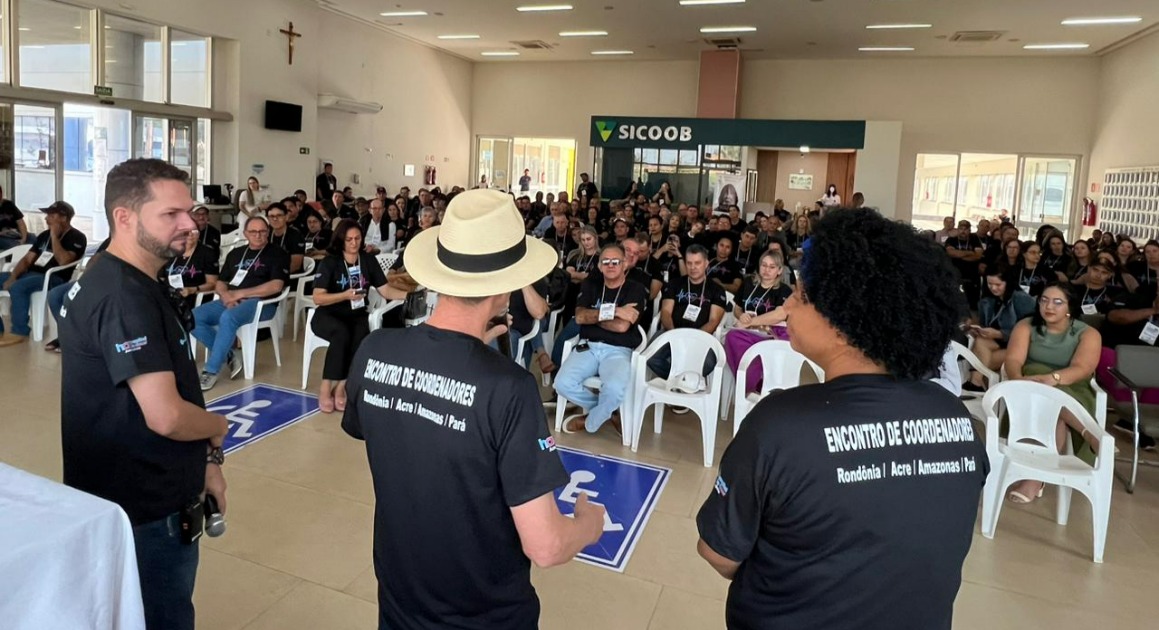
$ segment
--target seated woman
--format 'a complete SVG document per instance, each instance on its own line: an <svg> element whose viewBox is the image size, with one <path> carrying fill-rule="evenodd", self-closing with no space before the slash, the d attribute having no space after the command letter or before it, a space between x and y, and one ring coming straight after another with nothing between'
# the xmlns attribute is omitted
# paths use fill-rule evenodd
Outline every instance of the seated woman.
<svg viewBox="0 0 1159 630"><path fill-rule="evenodd" d="M1038 299L1038 306L1032 318L1016 325L1009 344L1005 362L1007 379L1029 380L1060 389L1070 395L1094 417L1096 397L1089 382L1098 364L1102 344L1099 332L1081 322L1078 302L1061 283L1048 283ZM1057 424L1056 439L1060 452L1064 452L1069 431L1075 455L1090 464L1094 462L1098 445L1088 440L1081 424L1069 411L1062 410ZM1043 482L1023 479L1009 494L1009 500L1018 503L1029 503L1042 496Z"/></svg>
<svg viewBox="0 0 1159 630"><path fill-rule="evenodd" d="M1130 293L1134 294L1139 286L1137 280L1124 267L1119 264L1119 259L1113 251L1104 250L1099 252L1096 256L1097 260L1103 261L1113 270L1113 274L1111 278L1108 282L1109 286L1120 288Z"/></svg>
<svg viewBox="0 0 1159 630"><path fill-rule="evenodd" d="M1147 241L1143 248L1143 259L1139 260L1128 270L1138 283L1138 291L1144 292L1150 296L1155 296L1159 285L1159 241L1152 239Z"/></svg>
<svg viewBox="0 0 1159 630"><path fill-rule="evenodd" d="M544 351L543 334L550 310L547 299L549 291L548 278L544 279L511 293L508 311L510 318L510 350L505 353L522 366L527 366L528 354L539 353L538 361L542 372L550 372L544 369L545 365L553 372L556 367L551 361L550 355ZM541 320L541 333L531 338L526 345L523 357L513 357L518 339L531 331L536 320Z"/></svg>
<svg viewBox="0 0 1159 630"><path fill-rule="evenodd" d="M363 251L361 229L356 221L345 219L340 221L331 243L328 256L318 263L314 279L313 300L317 308L314 314L311 327L315 334L329 342L323 369L323 378L319 392L319 407L324 414L344 410L346 405L345 383L353 355L361 342L370 332L368 316L368 291L371 287L387 300L406 299L406 292L388 286L386 277L374 256Z"/></svg>
<svg viewBox="0 0 1159 630"><path fill-rule="evenodd" d="M193 230L187 235L184 252L170 261L168 265L162 267L159 273L159 280L180 294L186 307L191 311L195 307L198 293L205 292L212 293L219 274L218 258L210 247L199 242L199 234L197 230Z"/></svg>
<svg viewBox="0 0 1159 630"><path fill-rule="evenodd" d="M1040 263L1043 254L1041 245L1033 241L1026 241L1022 246L1023 263L1018 275L1018 284L1021 289L1033 297L1039 296L1049 280L1055 279L1052 271Z"/></svg>
<svg viewBox="0 0 1159 630"><path fill-rule="evenodd" d="M781 255L782 261L789 259L788 254L785 250L785 246L784 241L778 237L770 240L767 247L767 251ZM783 270L783 281L792 287L796 284L796 274L792 267L788 265L784 265Z"/></svg>
<svg viewBox="0 0 1159 630"><path fill-rule="evenodd" d="M777 252L767 251L761 255L757 275L746 277L732 307L737 321L736 326L726 334L724 344L729 368L735 374L745 352L754 344L771 338L771 327L785 322L787 316L783 305L792 293L792 288L783 280L785 267L783 256ZM747 371L746 391L755 391L760 387L761 372L757 363Z"/></svg>
<svg viewBox="0 0 1159 630"><path fill-rule="evenodd" d="M1066 273L1071 264L1072 258L1067 251L1067 247L1061 232L1054 230L1046 235L1043 245L1043 253L1041 264L1056 274L1059 280L1064 281L1068 280Z"/></svg>
<svg viewBox="0 0 1159 630"><path fill-rule="evenodd" d="M1094 254L1089 243L1085 240L1079 238L1072 247L1072 256L1070 266L1066 271L1072 285L1085 285L1087 280L1086 275L1090 265L1094 260Z"/></svg>
<svg viewBox="0 0 1159 630"><path fill-rule="evenodd" d="M1005 270L999 265L988 270L986 277L986 290L979 303L979 320L968 327L967 334L975 338L972 350L982 363L992 370L999 371L1005 359L1007 345L1015 325L1021 320L1033 314L1035 307L1034 300L1018 287L1016 272ZM963 390L979 392L985 391L984 375L975 371L971 373L969 382L963 385Z"/></svg>

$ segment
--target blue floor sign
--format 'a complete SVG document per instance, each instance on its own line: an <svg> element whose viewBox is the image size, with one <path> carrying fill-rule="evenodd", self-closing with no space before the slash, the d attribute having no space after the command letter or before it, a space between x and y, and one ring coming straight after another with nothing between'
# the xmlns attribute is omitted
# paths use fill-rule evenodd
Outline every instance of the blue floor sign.
<svg viewBox="0 0 1159 630"><path fill-rule="evenodd" d="M573 449L557 447L561 459L571 478L570 483L554 492L561 513L569 515L573 512L576 499L581 492L587 494L589 501L603 505L607 511L603 534L598 542L585 548L576 559L619 572L623 571L662 492L670 473L670 469L607 456L600 456Z"/></svg>
<svg viewBox="0 0 1159 630"><path fill-rule="evenodd" d="M224 442L224 452L230 453L279 431L309 416L318 411L317 397L301 392L264 384L258 384L210 401L205 408L211 412L225 415L229 423L229 430Z"/></svg>

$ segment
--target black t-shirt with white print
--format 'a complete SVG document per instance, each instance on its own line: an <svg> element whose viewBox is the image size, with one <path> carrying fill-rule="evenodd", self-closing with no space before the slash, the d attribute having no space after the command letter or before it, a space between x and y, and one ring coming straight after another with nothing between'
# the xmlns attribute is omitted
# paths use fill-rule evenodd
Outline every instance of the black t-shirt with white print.
<svg viewBox="0 0 1159 630"><path fill-rule="evenodd" d="M364 252L360 252L357 262L349 265L343 256L329 255L317 264L313 281L313 287L334 294L344 293L353 287L359 289L363 295L363 305L358 309L354 309L351 300L345 300L318 308L342 317L350 315L356 310L365 315L368 302L367 293L388 283L385 275L375 256Z"/></svg>
<svg viewBox="0 0 1159 630"><path fill-rule="evenodd" d="M734 305L743 311L763 315L774 310L782 305L792 293L792 289L783 282L774 287L766 289L761 287L759 280L753 277L748 277L744 281L740 290L734 297Z"/></svg>
<svg viewBox="0 0 1159 630"><path fill-rule="evenodd" d="M289 255L304 255L306 250L306 244L305 237L296 229L292 227L287 227L286 232L279 237L271 232L269 239L269 244L278 246Z"/></svg>
<svg viewBox="0 0 1159 630"><path fill-rule="evenodd" d="M723 309L727 308L725 290L715 283L706 278L704 282L697 284L692 283L686 275L670 279L670 281L663 289L662 301L670 299L674 301L672 319L675 328L703 328L710 320L711 306L717 306ZM685 317L689 305L697 306L701 309L695 318L689 319Z"/></svg>
<svg viewBox="0 0 1159 630"><path fill-rule="evenodd" d="M602 304L613 303L618 307L633 304L639 312L643 313L648 302L648 290L633 280L626 278L621 286L615 289L606 288L603 275L592 275L582 284L576 307L599 311ZM590 341L634 349L639 346L642 340L636 325L632 325L626 332L621 333L608 330L597 324L581 325L580 337Z"/></svg>
<svg viewBox="0 0 1159 630"><path fill-rule="evenodd" d="M208 276L215 276L219 274L218 259L210 247L198 243L191 255L187 257L183 254L171 260L159 270L158 281L174 288L180 288L199 287L205 284ZM174 286L170 281L170 276L179 276L181 281L181 287Z"/></svg>
<svg viewBox="0 0 1159 630"><path fill-rule="evenodd" d="M368 336L354 357L347 386L349 402L341 425L350 436L365 440L375 491L374 562L379 581L380 626L398 630L471 629L531 630L538 627L540 604L530 580L530 561L524 553L510 510L569 482L544 419L536 378L474 337L425 325L403 329L383 329Z"/></svg>
<svg viewBox="0 0 1159 630"><path fill-rule="evenodd" d="M254 250L247 247L238 247L228 253L219 278L228 284L231 290L252 288L273 280L289 281L290 256L279 247L268 245L260 250ZM235 278L240 270L245 270L245 277L239 282L235 284ZM268 295L262 298L273 297Z"/></svg>
<svg viewBox="0 0 1159 630"><path fill-rule="evenodd" d="M755 245L747 251L734 250L731 257L736 263L738 269L741 275L748 275L756 272L759 266L759 261L762 253Z"/></svg>
<svg viewBox="0 0 1159 630"><path fill-rule="evenodd" d="M729 629L822 628L829 630L949 630L963 563L971 543L979 499L989 466L980 435L975 432L967 409L951 394L931 381L899 381L887 375L849 375L824 383L774 393L757 404L722 457L717 484L696 517L701 538L717 553L740 564L727 598L726 621Z"/></svg>
<svg viewBox="0 0 1159 630"><path fill-rule="evenodd" d="M53 248L50 230L45 230L39 234L34 243L30 252L36 256L34 263L29 269L29 273L35 273L46 274L49 270L62 265L56 256ZM87 247L87 237L77 229L71 227L59 237L61 247L65 250L75 254L79 258L83 257ZM75 267L53 274L66 281L70 279ZM54 254L44 264L40 264L46 252Z"/></svg>
<svg viewBox="0 0 1159 630"><path fill-rule="evenodd" d="M707 271L707 275L709 279L717 280L726 285L732 283L743 275L741 265L734 258L732 258L722 261L714 259L708 263Z"/></svg>

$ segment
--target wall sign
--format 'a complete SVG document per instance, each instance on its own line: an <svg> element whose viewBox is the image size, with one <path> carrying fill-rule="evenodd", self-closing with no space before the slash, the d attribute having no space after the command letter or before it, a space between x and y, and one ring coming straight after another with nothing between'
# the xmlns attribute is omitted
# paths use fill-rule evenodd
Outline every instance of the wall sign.
<svg viewBox="0 0 1159 630"><path fill-rule="evenodd" d="M674 149L695 149L700 145L766 146L773 147L797 147L806 145L820 149L860 149L864 147L865 121L760 120L752 119L647 118L616 116L592 116L590 130L590 144L595 147L628 148L644 147Z"/></svg>
<svg viewBox="0 0 1159 630"><path fill-rule="evenodd" d="M813 189L813 175L809 174L800 174L790 173L788 180L788 187L792 190L804 190L808 191Z"/></svg>

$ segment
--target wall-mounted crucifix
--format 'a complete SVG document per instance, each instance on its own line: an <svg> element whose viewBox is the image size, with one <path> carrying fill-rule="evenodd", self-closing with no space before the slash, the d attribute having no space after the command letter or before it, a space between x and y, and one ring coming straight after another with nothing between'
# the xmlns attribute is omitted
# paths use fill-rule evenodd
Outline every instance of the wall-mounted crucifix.
<svg viewBox="0 0 1159 630"><path fill-rule="evenodd" d="M288 57L289 65L293 65L293 59L295 43L295 39L302 37L302 33L296 32L294 30L293 22L289 22L289 29L280 29L280 33L286 35L288 39Z"/></svg>

